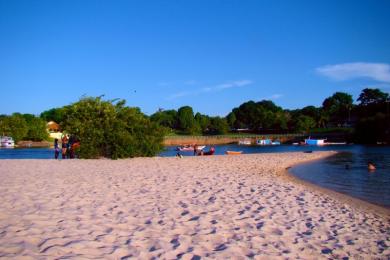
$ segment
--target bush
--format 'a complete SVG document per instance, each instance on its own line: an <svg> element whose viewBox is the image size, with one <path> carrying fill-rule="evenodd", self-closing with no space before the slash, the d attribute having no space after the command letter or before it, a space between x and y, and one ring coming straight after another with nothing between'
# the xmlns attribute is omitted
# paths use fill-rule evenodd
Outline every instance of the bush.
<svg viewBox="0 0 390 260"><path fill-rule="evenodd" d="M111 101L104 101L99 97L87 97L69 106L65 107L62 127L65 131L75 135L79 139L81 144L79 154L79 158L93 158L106 157L114 159L120 158L144 156L153 156L163 149L162 143L164 132L157 124L152 122L137 108L125 107L125 101L121 101L115 104Z"/></svg>

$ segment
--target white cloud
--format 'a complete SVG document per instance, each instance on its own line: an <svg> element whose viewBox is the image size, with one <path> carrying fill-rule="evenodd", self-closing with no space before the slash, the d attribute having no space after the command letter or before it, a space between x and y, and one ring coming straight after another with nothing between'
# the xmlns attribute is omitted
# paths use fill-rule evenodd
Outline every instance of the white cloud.
<svg viewBox="0 0 390 260"><path fill-rule="evenodd" d="M355 63L346 63L333 65L329 65L317 68L316 67L316 71L320 74L335 80L346 80L358 78L370 78L380 82L390 82L390 65L383 63L375 63L357 62Z"/></svg>
<svg viewBox="0 0 390 260"><path fill-rule="evenodd" d="M284 96L281 94L274 94L266 97L260 98L260 100L274 100L279 99Z"/></svg>
<svg viewBox="0 0 390 260"><path fill-rule="evenodd" d="M280 94L274 94L269 97L271 99L278 99L282 97L284 95Z"/></svg>
<svg viewBox="0 0 390 260"><path fill-rule="evenodd" d="M238 87L240 87L252 84L253 82L250 80L238 80L240 81L235 81L218 85L214 87L214 89L219 90L231 88Z"/></svg>
<svg viewBox="0 0 390 260"><path fill-rule="evenodd" d="M185 96L189 96L198 95L203 93L214 92L222 91L228 89L239 87L241 87L249 85L253 83L253 81L249 80L237 80L239 81L234 81L220 84L212 86L204 87L200 89L192 91L175 93L166 99L170 100L178 98Z"/></svg>

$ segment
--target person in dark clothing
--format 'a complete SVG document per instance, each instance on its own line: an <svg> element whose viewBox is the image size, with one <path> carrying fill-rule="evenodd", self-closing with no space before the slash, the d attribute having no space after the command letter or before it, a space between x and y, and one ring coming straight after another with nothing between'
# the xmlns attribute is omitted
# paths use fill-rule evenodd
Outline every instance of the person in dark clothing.
<svg viewBox="0 0 390 260"><path fill-rule="evenodd" d="M59 154L60 150L58 142L58 140L56 137L54 140L54 145L55 159L58 159Z"/></svg>

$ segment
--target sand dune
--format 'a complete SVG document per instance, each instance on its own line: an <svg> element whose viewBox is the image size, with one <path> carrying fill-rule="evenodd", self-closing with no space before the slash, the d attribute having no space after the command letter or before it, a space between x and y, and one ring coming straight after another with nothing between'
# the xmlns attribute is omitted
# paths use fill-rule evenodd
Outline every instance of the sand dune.
<svg viewBox="0 0 390 260"><path fill-rule="evenodd" d="M340 200L329 194L317 191L311 187L290 180L284 176L283 169L296 163L325 156L330 152L320 152L312 154L294 153L175 158L141 158L121 160L72 160L66 161L44 160L0 160L0 257L23 259L130 259L179 259L222 258L239 259L390 259L390 217L384 213L380 213Z"/></svg>

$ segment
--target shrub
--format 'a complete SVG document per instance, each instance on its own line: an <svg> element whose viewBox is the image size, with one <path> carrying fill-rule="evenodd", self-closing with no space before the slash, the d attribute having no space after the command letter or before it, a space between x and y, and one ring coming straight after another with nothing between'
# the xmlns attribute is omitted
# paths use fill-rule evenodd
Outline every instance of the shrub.
<svg viewBox="0 0 390 260"><path fill-rule="evenodd" d="M92 158L107 157L112 159L141 156L154 156L163 148L162 144L164 132L156 123L152 123L138 108L125 107L125 101L120 101L115 104L111 101L105 101L98 97L87 97L80 100L72 105L65 107L62 127L65 131L75 135L79 139L81 144L79 152L80 158Z"/></svg>

